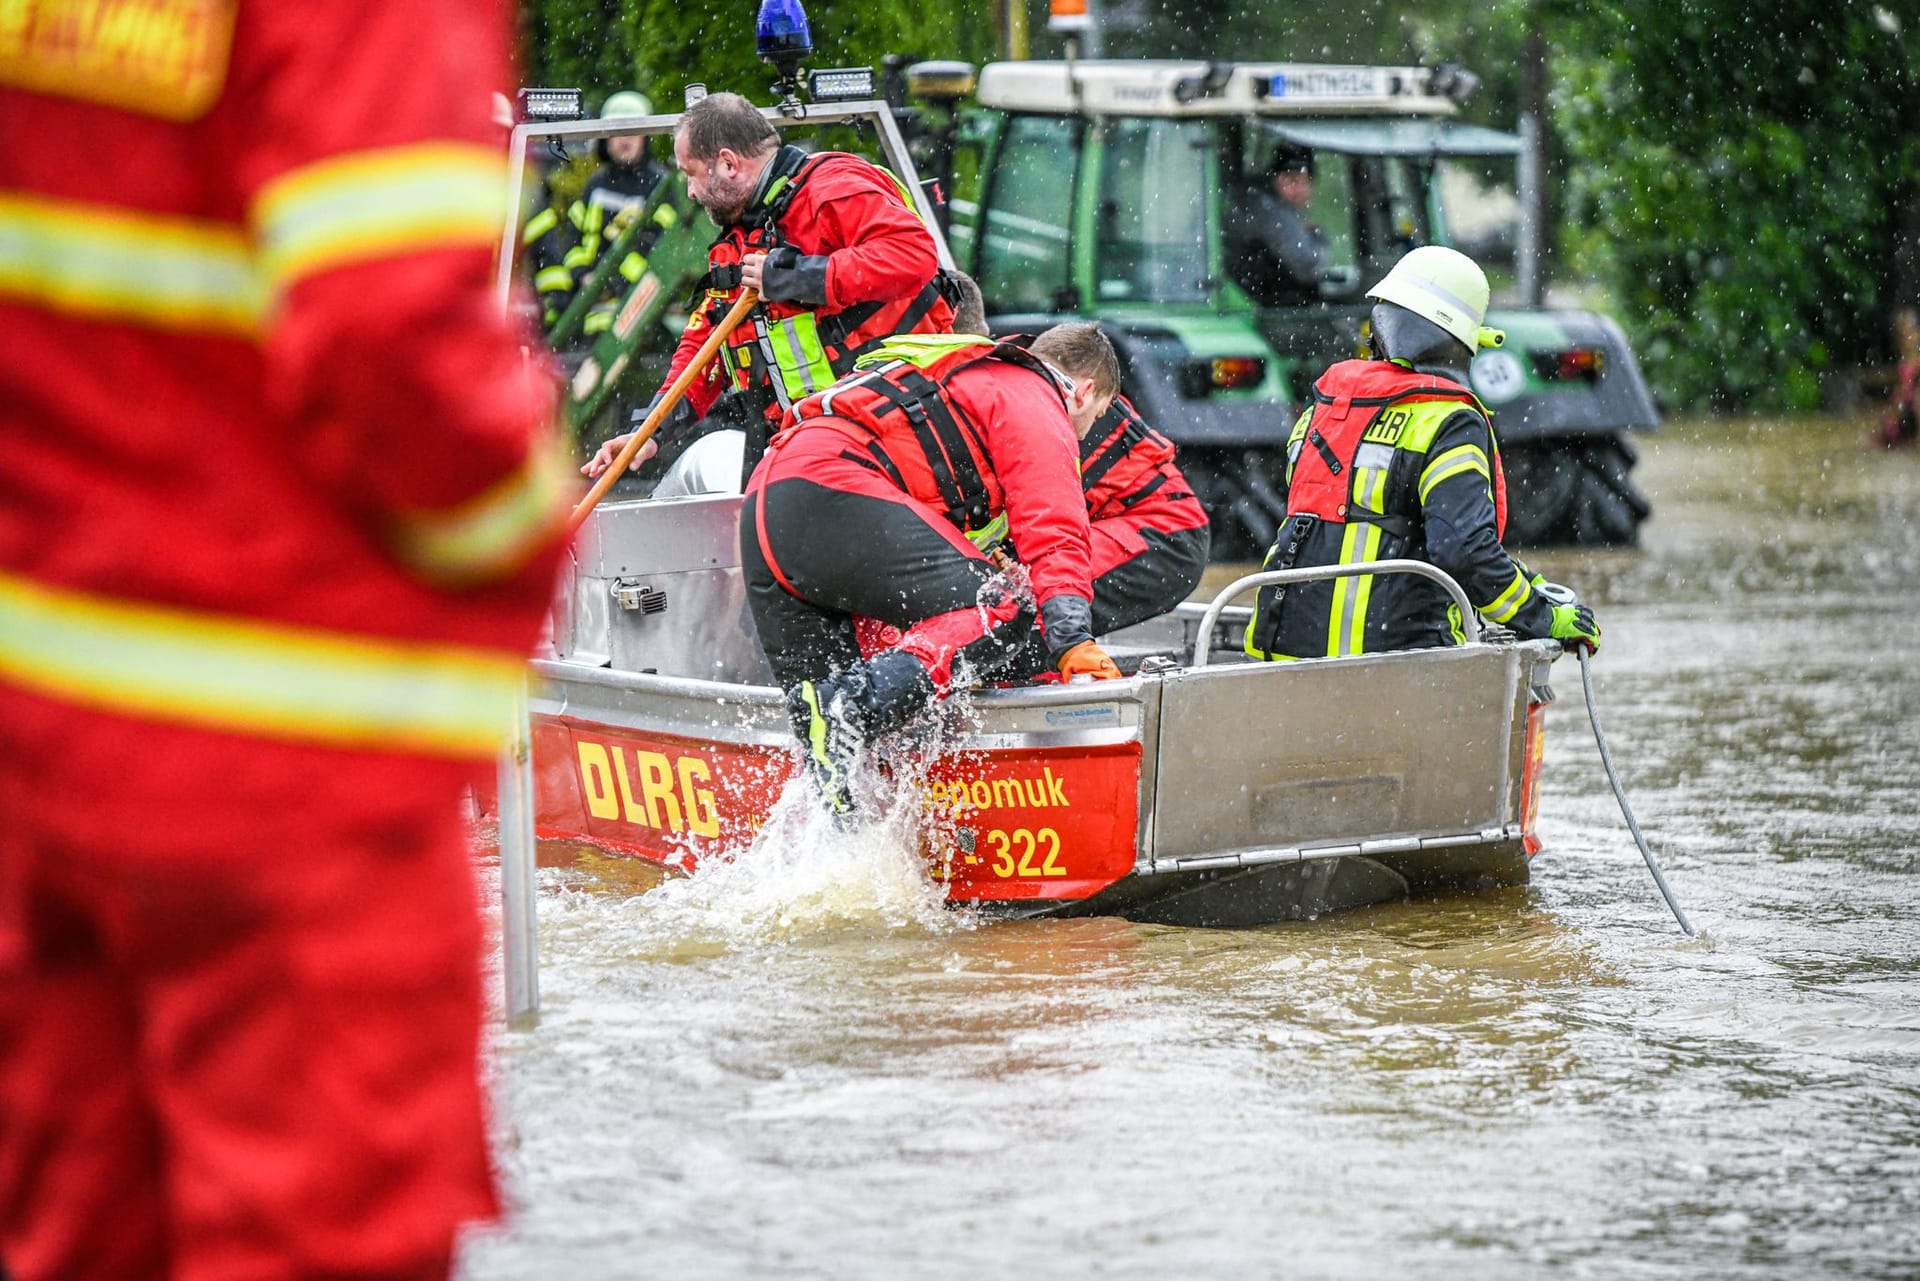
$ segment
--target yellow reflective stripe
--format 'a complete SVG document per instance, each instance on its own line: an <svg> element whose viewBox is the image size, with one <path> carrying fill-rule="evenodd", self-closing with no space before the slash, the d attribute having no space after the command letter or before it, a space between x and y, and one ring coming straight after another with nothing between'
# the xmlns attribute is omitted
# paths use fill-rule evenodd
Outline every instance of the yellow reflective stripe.
<svg viewBox="0 0 1920 1281"><path fill-rule="evenodd" d="M395 554L424 575L443 581L465 583L513 571L552 536L566 515L573 474L566 460L553 448L535 448L521 469L468 501L450 509L409 512L397 521L393 541Z"/></svg>
<svg viewBox="0 0 1920 1281"><path fill-rule="evenodd" d="M565 266L551 266L536 273L534 284L539 292L544 293L569 290L573 284L572 272Z"/></svg>
<svg viewBox="0 0 1920 1281"><path fill-rule="evenodd" d="M984 527L966 532L966 537L978 548L984 551L1008 536L1010 529L1010 520L1004 512L994 517Z"/></svg>
<svg viewBox="0 0 1920 1281"><path fill-rule="evenodd" d="M1494 623L1505 624L1531 599L1532 587L1525 575L1516 570L1513 582L1491 602L1480 608L1480 612Z"/></svg>
<svg viewBox="0 0 1920 1281"><path fill-rule="evenodd" d="M552 208L548 207L535 214L527 223L522 233L522 246L531 245L541 237L558 225L558 216Z"/></svg>
<svg viewBox="0 0 1920 1281"><path fill-rule="evenodd" d="M670 204L662 203L655 208L652 213L652 219L661 229L670 229L677 224L679 217L677 210Z"/></svg>
<svg viewBox="0 0 1920 1281"><path fill-rule="evenodd" d="M1266 651L1260 649L1256 644L1254 639L1256 625L1258 621L1258 609L1250 616L1243 635L1242 642L1243 651L1250 657L1257 659L1264 659L1268 658Z"/></svg>
<svg viewBox="0 0 1920 1281"><path fill-rule="evenodd" d="M506 737L523 671L517 659L449 644L355 637L287 624L233 618L46 587L26 579L0 573L0 679L57 699L133 716L182 722L219 730L354 748L478 757L495 752Z"/></svg>
<svg viewBox="0 0 1920 1281"><path fill-rule="evenodd" d="M591 243L582 243L574 246L563 255L563 264L570 269L583 269L591 266L597 256L597 248Z"/></svg>
<svg viewBox="0 0 1920 1281"><path fill-rule="evenodd" d="M1408 420L1401 426L1396 443L1398 448L1418 453L1427 453L1442 426L1455 415L1468 409L1468 405L1451 401L1402 401L1397 404L1409 414ZM1477 399L1472 404L1484 412Z"/></svg>
<svg viewBox="0 0 1920 1281"><path fill-rule="evenodd" d="M1334 578L1329 623L1327 655L1332 656L1363 653L1365 617L1374 575L1360 575ZM1345 527L1338 564L1351 564L1376 558L1382 535L1380 527L1369 522L1350 522Z"/></svg>
<svg viewBox="0 0 1920 1281"><path fill-rule="evenodd" d="M1370 574L1357 577L1353 594L1352 617L1349 629L1349 653L1358 654L1365 651L1365 624L1369 610L1371 590L1376 578ZM1369 523L1365 527L1359 560L1377 560L1384 532L1380 527Z"/></svg>
<svg viewBox="0 0 1920 1281"><path fill-rule="evenodd" d="M1384 514L1384 491L1388 474L1387 469L1355 467L1351 501L1367 511Z"/></svg>
<svg viewBox="0 0 1920 1281"><path fill-rule="evenodd" d="M642 255L637 253L629 253L619 266L619 273L630 283L636 283L645 272L649 261Z"/></svg>
<svg viewBox="0 0 1920 1281"><path fill-rule="evenodd" d="M776 366L788 396L795 400L818 391L834 382L835 376L819 339L817 321L811 311L774 322L770 334Z"/></svg>
<svg viewBox="0 0 1920 1281"><path fill-rule="evenodd" d="M0 193L0 295L53 310L174 330L211 330L247 336L256 332L266 301L242 226L199 219L138 212L103 205Z"/></svg>
<svg viewBox="0 0 1920 1281"><path fill-rule="evenodd" d="M1490 470L1485 453L1476 445L1462 445L1446 451L1426 464L1422 472L1419 487L1419 499L1424 504L1433 488L1442 482L1464 472L1476 472L1490 484Z"/></svg>
<svg viewBox="0 0 1920 1281"><path fill-rule="evenodd" d="M312 274L381 257L458 245L491 245L499 235L505 215L507 168L503 153L477 144L432 141L333 156L284 174L262 188L252 205L263 275L275 291Z"/></svg>
<svg viewBox="0 0 1920 1281"><path fill-rule="evenodd" d="M891 360L903 360L923 369L955 352L969 347L993 345L994 340L986 336L956 333L914 333L891 335L877 347L857 360L855 369L867 370Z"/></svg>
<svg viewBox="0 0 1920 1281"><path fill-rule="evenodd" d="M615 316L615 311L611 306L599 305L588 313L582 325L582 333L587 334L604 333L611 329Z"/></svg>

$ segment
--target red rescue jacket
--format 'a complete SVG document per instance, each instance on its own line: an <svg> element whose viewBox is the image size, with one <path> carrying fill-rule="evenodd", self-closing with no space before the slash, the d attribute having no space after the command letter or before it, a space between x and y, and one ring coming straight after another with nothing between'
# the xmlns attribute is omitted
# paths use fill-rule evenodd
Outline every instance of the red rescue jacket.
<svg viewBox="0 0 1920 1281"><path fill-rule="evenodd" d="M1119 520L1168 532L1207 525L1208 515L1175 463L1175 444L1147 424L1124 396L1116 395L1109 409L1095 424L1080 446L1081 481L1091 521Z"/></svg>
<svg viewBox="0 0 1920 1281"><path fill-rule="evenodd" d="M938 254L931 232L907 204L892 176L872 163L846 152L822 152L807 158L790 146L776 153L769 195L739 223L728 226L710 248L706 294L691 316L662 386L671 384L740 295L739 265L748 254L788 245L802 255L828 257L825 306L765 301L730 336L727 353L687 393L695 411L704 415L727 388L772 387L769 353L782 336L768 331L780 323L811 312L832 371L815 382L821 388L851 369L857 356L875 341L900 332L942 333L951 331L953 311L937 284ZM782 409L776 397L767 417L778 422Z"/></svg>
<svg viewBox="0 0 1920 1281"><path fill-rule="evenodd" d="M794 406L769 452L800 431L835 430L906 493L939 511L962 532L980 533L1004 515L1014 548L1029 568L1039 603L1064 592L1091 600L1090 560L1084 498L1075 472L1075 442L1058 373L1017 346L968 335L938 335L926 339L900 338L880 350L894 356Z"/></svg>
<svg viewBox="0 0 1920 1281"><path fill-rule="evenodd" d="M549 433L554 395L491 295L508 172L502 132L488 120L487 86L510 83L504 5L423 0L410 6L202 5L179 43L129 41L127 23L40 20L0 41L0 498L0 683L35 696L65 768L95 791L104 777L130 809L156 795L188 814L197 795L229 814L249 788L330 803L283 754L296 746L368 763L348 813L406 793L427 761L488 760L498 743L547 598L571 481ZM137 725L214 729L259 745L247 771L207 778L142 741ZM71 726L104 714L130 719L119 736L95 735L81 751ZM0 715L0 771L19 722ZM446 56L420 57L423 29Z"/></svg>

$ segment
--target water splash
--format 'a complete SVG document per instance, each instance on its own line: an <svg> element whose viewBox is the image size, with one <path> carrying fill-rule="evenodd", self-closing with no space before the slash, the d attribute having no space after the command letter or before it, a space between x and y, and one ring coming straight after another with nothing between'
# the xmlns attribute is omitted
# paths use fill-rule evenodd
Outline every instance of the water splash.
<svg viewBox="0 0 1920 1281"><path fill-rule="evenodd" d="M921 852L928 818L915 770L896 763L889 777L863 761L858 788L873 818L860 825L843 829L825 811L802 773L789 781L761 829L743 847L705 856L691 875L675 877L621 905L621 914L633 928L619 931L624 954L682 959L750 946L847 933L944 932L971 927L971 916L947 908L944 888L931 875Z"/></svg>

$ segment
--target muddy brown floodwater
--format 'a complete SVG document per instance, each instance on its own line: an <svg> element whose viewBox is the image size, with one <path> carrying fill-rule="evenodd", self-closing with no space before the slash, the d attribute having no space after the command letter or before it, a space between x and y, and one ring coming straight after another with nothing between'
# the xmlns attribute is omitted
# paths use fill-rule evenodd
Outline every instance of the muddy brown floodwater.
<svg viewBox="0 0 1920 1281"><path fill-rule="evenodd" d="M1535 557L1595 604L1606 634L1594 671L1605 728L1643 826L1708 945L1683 942L1641 865L1603 778L1571 661L1557 665L1540 827L1546 845L1528 889L1407 903L1255 931L1193 931L1112 921L978 923L932 907L895 852L830 846L726 877L666 884L619 861L549 851L542 900L545 1013L535 1029L499 1033L493 1057L511 1223L469 1244L467 1278L1510 1277L1915 1277L1920 1266L1920 459L1868 451L1864 421L1719 422L1685 422L1643 442L1638 477L1657 505L1640 550Z"/></svg>

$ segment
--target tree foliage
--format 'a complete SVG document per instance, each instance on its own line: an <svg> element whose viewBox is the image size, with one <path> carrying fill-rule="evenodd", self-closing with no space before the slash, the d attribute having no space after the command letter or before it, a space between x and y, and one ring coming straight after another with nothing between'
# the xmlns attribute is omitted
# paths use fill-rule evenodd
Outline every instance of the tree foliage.
<svg viewBox="0 0 1920 1281"><path fill-rule="evenodd" d="M1568 166L1572 216L1657 382L1682 403L1781 405L1803 409L1818 404L1822 372L1884 346L1898 204L1920 171L1920 146L1906 115L1920 95L1920 39L1886 7L1785 0L1762 6L1742 0L1678 0L1665 6L1609 5L1569 14L1561 43L1557 117L1576 161Z"/></svg>

